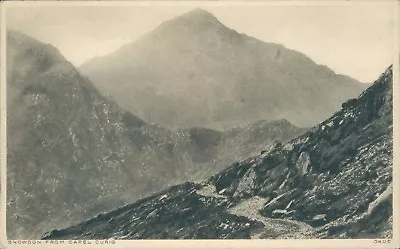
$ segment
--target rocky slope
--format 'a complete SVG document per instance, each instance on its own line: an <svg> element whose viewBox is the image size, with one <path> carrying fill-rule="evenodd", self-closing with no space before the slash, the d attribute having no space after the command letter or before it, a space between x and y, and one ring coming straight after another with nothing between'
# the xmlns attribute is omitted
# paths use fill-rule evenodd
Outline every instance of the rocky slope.
<svg viewBox="0 0 400 249"><path fill-rule="evenodd" d="M250 156L254 156L265 150L272 144L279 141L284 142L306 131L307 129L295 127L286 120L266 121L262 120L245 127L232 129L224 132L220 132L205 128L200 128L180 129L175 131L174 135L169 141L175 144L174 154L178 154L182 160L181 163L188 173L187 179L193 180L204 179L227 167L231 163L248 158Z"/></svg>
<svg viewBox="0 0 400 249"><path fill-rule="evenodd" d="M54 230L46 234L44 239L102 239L106 238L127 239L182 239L239 238L390 238L392 223L392 170L393 158L392 135L392 68L390 67L374 84L360 95L358 99L352 99L344 103L341 110L328 119L302 135L284 144L278 143L262 154L234 164L203 182L189 182L172 187L164 191L108 213L101 214L94 218L66 229Z"/></svg>
<svg viewBox="0 0 400 249"><path fill-rule="evenodd" d="M52 227L67 226L88 218L98 213L107 211L138 199L175 184L212 175L236 160L241 159L254 147L259 150L275 140L287 140L304 131L284 121L277 121L270 123L262 122L253 126L224 133L200 128L194 128L186 130L170 131L154 125L149 125L134 115L122 109L115 103L103 97L88 79L84 78L53 46L44 44L18 32L11 31L7 32L7 132L8 164L7 177L8 181L7 204L7 234L9 239L26 239L37 238ZM256 136L263 139L252 142L251 136Z"/></svg>
<svg viewBox="0 0 400 249"><path fill-rule="evenodd" d="M295 125L301 127L311 127L327 118L340 108L340 104L348 99L358 96L368 86L348 77L337 74L325 66L318 65L306 56L296 51L290 50L278 44L266 43L235 31L225 26L211 14L201 9L197 9L167 21L142 38L121 48L110 55L92 59L80 67L81 72L89 77L101 92L115 99L118 104L136 114L147 122L160 124L164 127L177 128L198 126L222 130L249 125L261 119L269 120L286 119Z"/></svg>

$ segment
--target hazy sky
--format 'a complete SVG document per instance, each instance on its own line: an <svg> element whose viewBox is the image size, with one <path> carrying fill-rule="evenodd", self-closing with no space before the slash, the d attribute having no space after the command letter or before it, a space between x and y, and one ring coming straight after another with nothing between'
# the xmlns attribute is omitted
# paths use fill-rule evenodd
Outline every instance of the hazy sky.
<svg viewBox="0 0 400 249"><path fill-rule="evenodd" d="M197 7L207 10L216 16L222 23L231 28L264 41L283 44L288 48L297 50L309 56L317 63L327 65L338 73L346 74L364 82L371 82L377 78L392 61L394 44L393 35L395 21L394 17L395 1L384 1L342 2L336 1L335 3L314 5L306 4L254 4L210 2L201 4L192 2L170 4L166 3L150 4L140 4L120 6L34 6L26 7L9 5L7 11L7 27L20 30L37 39L55 45L67 59L77 66L91 58L109 53L129 42L134 41L151 30L164 21Z"/></svg>

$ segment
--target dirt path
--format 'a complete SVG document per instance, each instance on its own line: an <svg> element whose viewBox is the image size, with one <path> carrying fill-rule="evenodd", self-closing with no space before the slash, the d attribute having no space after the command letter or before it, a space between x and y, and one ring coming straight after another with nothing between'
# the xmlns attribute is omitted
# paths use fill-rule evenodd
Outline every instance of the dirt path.
<svg viewBox="0 0 400 249"><path fill-rule="evenodd" d="M262 222L265 227L261 230L255 231L251 238L254 239L298 239L313 238L314 230L311 226L305 223L293 220L269 218L262 216L259 212L268 200L257 196L244 200L238 204L227 210L230 213L239 216L243 216L256 221ZM209 197L222 198L226 199L227 197L217 193L214 185L207 185L197 191L197 194Z"/></svg>
<svg viewBox="0 0 400 249"><path fill-rule="evenodd" d="M250 219L255 220L262 222L265 226L263 230L255 232L252 236L252 239L264 239L271 238L282 239L289 238L293 239L298 238L308 238L312 237L313 232L313 228L308 224L296 221L290 220L281 219L267 218L258 213L259 211L264 205L267 200L263 198L255 196L249 199L243 201L237 205L227 211L238 216L244 216Z"/></svg>

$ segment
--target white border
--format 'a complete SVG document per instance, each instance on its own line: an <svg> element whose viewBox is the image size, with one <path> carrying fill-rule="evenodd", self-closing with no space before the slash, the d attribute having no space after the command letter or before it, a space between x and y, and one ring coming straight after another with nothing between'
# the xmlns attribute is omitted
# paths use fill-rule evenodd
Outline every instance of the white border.
<svg viewBox="0 0 400 249"><path fill-rule="evenodd" d="M400 123L400 115L396 115L399 111L399 96L400 92L399 77L400 70L399 66L400 52L399 54L400 1L387 0L394 3L393 13L396 17L393 35L394 33L393 94L393 125L394 129L393 148L394 155L393 162L393 205L393 237L389 245L382 240L366 239L336 239L280 240L129 240L119 240L112 244L98 244L103 241L86 240L76 244L71 241L67 240L60 244L51 244L47 241L40 241L40 244L32 244L37 241L10 241L18 244L8 244L5 233L6 227L5 219L6 197L6 105L6 73L5 69L6 45L5 17L6 9L18 6L38 7L43 6L55 6L59 7L66 6L144 6L152 4L163 6L182 5L186 6L209 5L218 6L229 5L233 6L262 5L339 5L362 4L373 4L373 1L325 1L217 1L112 1L73 1L69 2L49 1L37 1L33 2L23 1L1 2L1 60L0 108L1 117L0 128L1 142L0 146L1 180L1 209L2 215L0 244L7 248L120 248L218 248L322 248L393 248L400 247L400 218L399 209L400 199L397 193L400 189L399 150L400 144L398 127ZM31 244L22 244L23 242Z"/></svg>
<svg viewBox="0 0 400 249"><path fill-rule="evenodd" d="M282 6L305 5L317 5L321 6L338 5L346 6L344 5L365 4L373 4L378 2L395 3L399 0L351 0L353 1L345 0L268 0L90 0L86 1L78 0L67 0L63 1L45 0L34 1L30 0L28 1L6 1L2 3L7 7L18 6L40 7L45 6L65 7L66 6L147 6L151 5L164 6L174 6L178 5L183 6L191 6L195 7L200 5L203 6L249 6L249 5L256 6L272 6L277 5Z"/></svg>
<svg viewBox="0 0 400 249"><path fill-rule="evenodd" d="M1 3L0 9L1 13L0 18L1 18L0 23L0 154L1 190L1 201L0 210L1 214L0 225L0 246L5 245L3 238L7 237L6 236L6 221L5 217L6 203L6 188L7 164L6 147L7 142L6 137L6 125L7 121L6 106L6 71L5 67L6 61L5 59L6 55L6 21L5 6Z"/></svg>

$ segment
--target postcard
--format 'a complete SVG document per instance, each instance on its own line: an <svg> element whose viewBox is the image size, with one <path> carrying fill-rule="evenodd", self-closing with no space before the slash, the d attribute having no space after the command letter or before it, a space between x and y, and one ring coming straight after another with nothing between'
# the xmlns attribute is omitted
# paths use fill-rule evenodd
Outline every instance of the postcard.
<svg viewBox="0 0 400 249"><path fill-rule="evenodd" d="M399 116L399 6L399 1L27 1L4 1L1 7L1 248L369 248L399 248Z"/></svg>

